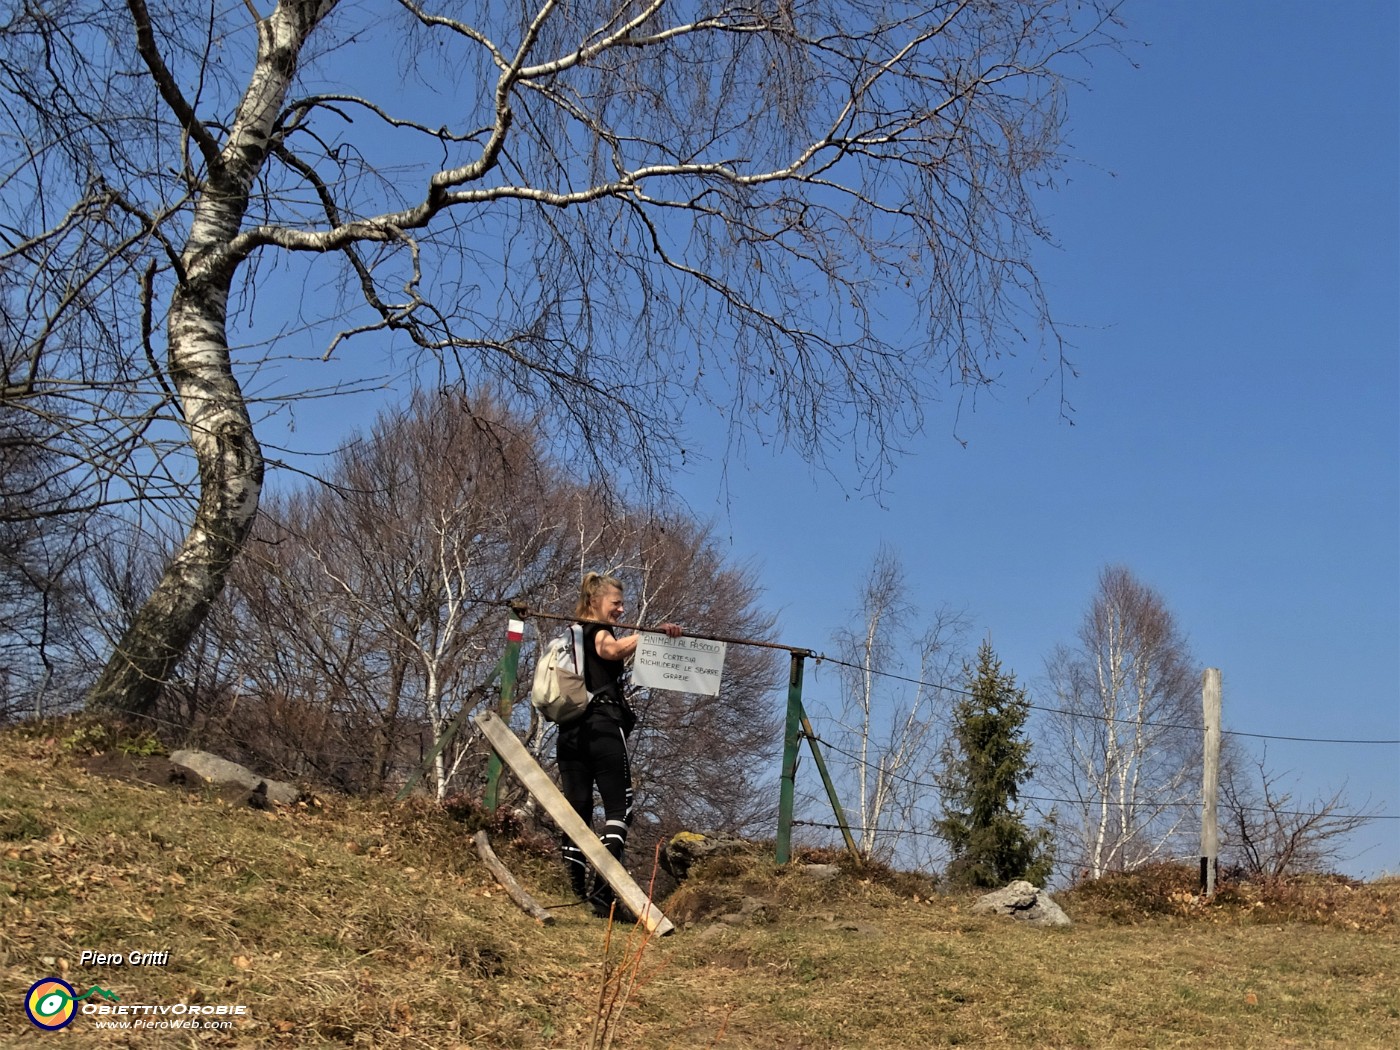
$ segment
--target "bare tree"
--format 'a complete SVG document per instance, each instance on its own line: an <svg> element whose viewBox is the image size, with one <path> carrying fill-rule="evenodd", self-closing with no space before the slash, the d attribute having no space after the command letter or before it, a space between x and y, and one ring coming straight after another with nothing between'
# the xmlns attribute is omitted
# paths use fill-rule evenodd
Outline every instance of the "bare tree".
<svg viewBox="0 0 1400 1050"><path fill-rule="evenodd" d="M1240 762L1227 762L1221 772L1220 797L1225 816L1223 828L1227 854L1249 877L1275 881L1294 874L1326 872L1343 855L1347 838L1375 817L1375 811L1363 805L1359 811L1346 798L1345 789L1304 802L1295 802L1292 794L1284 790L1283 776L1267 769L1267 755L1256 760L1253 770L1245 773Z"/></svg>
<svg viewBox="0 0 1400 1050"><path fill-rule="evenodd" d="M548 516L549 495L558 484L540 460L532 427L507 415L485 395L470 399L451 393L417 395L405 411L384 413L368 436L337 455L326 489L307 489L272 501L255 533L248 560L234 570L235 642L259 704L282 717L296 704L332 717L318 750L303 737L286 740L283 745L324 777L332 767L354 767L356 785L378 788L401 753L405 736L434 741L458 711L484 702L503 638L503 603L511 598L534 599L543 584L567 570L567 532ZM438 754L432 780L443 796L460 749ZM271 716L252 728L265 739L279 736Z"/></svg>
<svg viewBox="0 0 1400 1050"><path fill-rule="evenodd" d="M907 594L904 569L896 552L882 544L874 557L859 597L860 628L840 628L835 635L835 648L842 665L843 700L839 716L840 742L830 742L849 794L842 803L857 816L857 846L863 857L889 860L910 830L928 828L938 801L933 775L939 746L949 727L949 697L933 685L949 680L960 658L958 651L966 626L966 615L942 606L916 636L919 611Z"/></svg>
<svg viewBox="0 0 1400 1050"><path fill-rule="evenodd" d="M706 530L682 515L637 512L600 491L588 489L543 458L532 422L514 418L486 395L470 399L451 394L419 395L403 411L385 413L366 437L337 456L326 486L270 499L216 621L226 634L240 713L220 726L225 738L260 759L260 766L370 790L414 767L451 718L495 701L489 675L502 651L508 599L557 612L572 611L581 561L617 572L628 582L634 616L681 618L692 631L765 639L772 623L758 608L751 576L725 564ZM772 664L763 653L738 647L727 662L724 693L715 699L640 690L633 698L643 720L632 741L638 812L658 827L701 826L746 831L771 810L775 790L763 791L764 773L777 767ZM471 789L489 754L481 742L463 733L435 761L429 781L441 796L454 789ZM518 721L548 762L549 738ZM529 682L531 652L527 646L520 681Z"/></svg>
<svg viewBox="0 0 1400 1050"><path fill-rule="evenodd" d="M599 465L650 478L682 448L686 405L710 403L742 433L789 442L813 458L847 449L873 484L944 386L990 382L985 366L1049 320L1029 251L1045 234L1032 194L1057 167L1068 62L1105 43L1111 3L1035 0L869 6L824 0L593 0L476 5L470 12L431 0L302 0L208 6L177 0L57 0L14 7L0 26L4 205L0 266L10 270L18 366L0 378L4 396L71 436L92 502L190 497L187 535L88 695L92 706L147 711L221 588L253 525L266 468L252 416L311 387L334 388L290 366L309 332L331 356L417 347L473 387L494 380L524 416L546 415L550 433ZM246 385L276 356L291 377L250 399ZM908 341L895 342L882 318L908 308L918 320ZM273 315L271 337L251 333L255 315ZM278 288L315 289L289 309ZM384 68L394 50L405 60L397 77ZM45 410L42 395L60 396L64 411ZM195 468L170 454L185 441ZM1064 364L1051 328L1051 367Z"/></svg>
<svg viewBox="0 0 1400 1050"><path fill-rule="evenodd" d="M635 690L631 699L641 718L631 743L638 812L663 831L702 828L739 834L771 829L775 817L781 748L778 662L771 650L736 644L727 648L721 694L711 697L661 690ZM759 607L760 590L752 571L726 564L708 528L678 514L647 516L630 528L613 531L612 543L625 542L612 566L625 579L636 579L634 604L639 623L670 621L682 623L690 634L772 641L773 618Z"/></svg>
<svg viewBox="0 0 1400 1050"><path fill-rule="evenodd" d="M1199 796L1202 716L1198 691L1199 676L1185 639L1161 596L1122 567L1104 568L1074 647L1060 647L1048 662L1047 673L1058 707L1046 720L1046 746L1037 748L1039 776L1062 800L1057 830L1061 838L1057 852L1065 868L1095 879L1108 871L1127 871L1172 853Z"/></svg>
<svg viewBox="0 0 1400 1050"><path fill-rule="evenodd" d="M66 514L68 496L56 467L62 457L34 432L32 419L0 400L0 721L19 714L39 714L58 709L83 665L79 654L83 623L77 566L92 546L82 530L83 516Z"/></svg>

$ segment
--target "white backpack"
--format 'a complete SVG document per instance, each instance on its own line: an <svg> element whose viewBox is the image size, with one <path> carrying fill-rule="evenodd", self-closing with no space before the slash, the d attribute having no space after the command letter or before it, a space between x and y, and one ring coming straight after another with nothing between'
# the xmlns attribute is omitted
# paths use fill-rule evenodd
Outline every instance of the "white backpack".
<svg viewBox="0 0 1400 1050"><path fill-rule="evenodd" d="M583 715L591 699L584 678L583 630L576 624L543 645L533 680L531 702L546 720L561 724L573 722Z"/></svg>

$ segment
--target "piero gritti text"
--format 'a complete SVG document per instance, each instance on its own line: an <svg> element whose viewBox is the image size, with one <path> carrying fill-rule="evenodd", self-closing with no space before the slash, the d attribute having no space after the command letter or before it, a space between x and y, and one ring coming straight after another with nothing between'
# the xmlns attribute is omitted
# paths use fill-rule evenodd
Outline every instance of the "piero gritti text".
<svg viewBox="0 0 1400 1050"><path fill-rule="evenodd" d="M80 953L79 966L166 966L169 960L170 951L133 951L126 953L107 953L85 950Z"/></svg>

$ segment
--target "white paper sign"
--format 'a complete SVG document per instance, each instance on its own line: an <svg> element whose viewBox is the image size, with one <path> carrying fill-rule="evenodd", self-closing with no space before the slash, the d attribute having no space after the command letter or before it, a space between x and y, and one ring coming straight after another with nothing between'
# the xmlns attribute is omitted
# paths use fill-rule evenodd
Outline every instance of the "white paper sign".
<svg viewBox="0 0 1400 1050"><path fill-rule="evenodd" d="M636 650L632 671L632 682L639 687L672 690L714 697L719 694L726 651L726 643L695 638L682 637L673 639L663 634L643 633Z"/></svg>

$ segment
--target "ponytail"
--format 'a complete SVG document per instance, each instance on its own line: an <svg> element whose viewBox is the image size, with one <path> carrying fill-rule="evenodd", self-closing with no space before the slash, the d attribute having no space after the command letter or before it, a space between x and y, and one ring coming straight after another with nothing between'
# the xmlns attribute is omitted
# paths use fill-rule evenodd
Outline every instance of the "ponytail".
<svg viewBox="0 0 1400 1050"><path fill-rule="evenodd" d="M582 620L592 618L592 610L595 597L602 592L613 588L621 592L625 591L621 581L614 577L596 572L588 572L582 577L579 600L574 615Z"/></svg>

